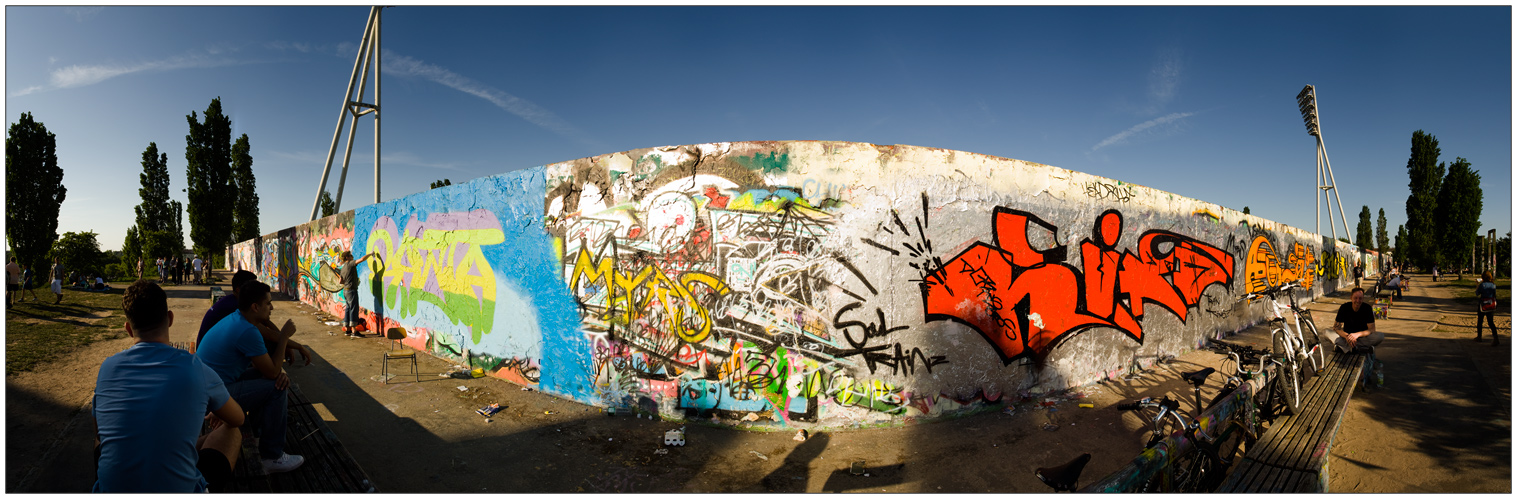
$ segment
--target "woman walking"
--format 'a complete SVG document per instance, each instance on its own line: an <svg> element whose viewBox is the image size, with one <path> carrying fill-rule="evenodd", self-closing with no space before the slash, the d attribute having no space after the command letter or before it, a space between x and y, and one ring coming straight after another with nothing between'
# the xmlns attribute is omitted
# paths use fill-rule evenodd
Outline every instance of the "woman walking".
<svg viewBox="0 0 1517 499"><path fill-rule="evenodd" d="M1482 341L1482 320L1489 324L1493 336L1492 346L1499 345L1494 318L1497 303L1496 296L1496 287L1491 272L1487 271L1482 276L1482 282L1477 285L1476 295L1477 301L1477 332L1476 341Z"/></svg>

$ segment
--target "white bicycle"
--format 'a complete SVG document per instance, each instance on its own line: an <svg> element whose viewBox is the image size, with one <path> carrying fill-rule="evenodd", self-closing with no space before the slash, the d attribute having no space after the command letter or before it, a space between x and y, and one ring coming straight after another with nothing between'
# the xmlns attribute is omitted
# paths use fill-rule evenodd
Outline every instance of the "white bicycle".
<svg viewBox="0 0 1517 499"><path fill-rule="evenodd" d="M1300 413L1304 396L1304 388L1307 382L1326 366L1326 351L1309 312L1297 304L1294 289L1301 289L1300 280L1245 295L1242 300L1251 300L1267 294L1270 298L1272 316L1271 337L1274 355L1268 361L1277 365L1277 383L1275 393L1281 398L1286 412L1293 415ZM1286 321L1285 311L1293 312L1292 321ZM1290 327L1293 322L1295 331ZM1286 297L1283 301L1281 295Z"/></svg>

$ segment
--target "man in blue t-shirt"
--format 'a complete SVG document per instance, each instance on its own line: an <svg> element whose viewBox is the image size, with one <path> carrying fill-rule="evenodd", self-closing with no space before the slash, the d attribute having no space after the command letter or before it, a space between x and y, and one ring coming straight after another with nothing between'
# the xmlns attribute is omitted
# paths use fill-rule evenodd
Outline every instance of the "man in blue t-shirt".
<svg viewBox="0 0 1517 499"><path fill-rule="evenodd" d="M245 284L256 280L256 275L246 270L239 270L234 275L231 282L232 292L216 302L205 314L199 327L196 340L197 346L201 343L206 333L223 319L237 311L238 307L238 289ZM292 359L294 353L298 351L305 360L305 365L310 365L312 357L307 349L302 345L290 339L286 339L287 344L285 354L286 359ZM264 335L266 349L280 341L278 330L271 322L260 324L260 332Z"/></svg>
<svg viewBox="0 0 1517 499"><path fill-rule="evenodd" d="M239 428L245 419L241 407L229 395L220 378L194 356L169 344L169 329L173 321L163 290L153 282L137 281L126 290L123 301L127 333L137 340L132 347L105 360L99 371L92 404L97 431L96 446L97 479L91 491L114 493L137 492L184 492L226 491L243 440ZM203 421L209 419L215 429L205 436L199 436Z"/></svg>
<svg viewBox="0 0 1517 499"><path fill-rule="evenodd" d="M278 343L271 349L267 349L258 324L269 322L273 307L268 284L252 280L241 287L238 311L221 320L207 332L195 353L225 384L232 397L250 412L250 426L259 428L261 435L259 446L263 468L270 473L288 471L299 467L303 460L301 456L284 453L289 378L282 370L283 356L290 336L296 332L293 322L288 319L277 333Z"/></svg>

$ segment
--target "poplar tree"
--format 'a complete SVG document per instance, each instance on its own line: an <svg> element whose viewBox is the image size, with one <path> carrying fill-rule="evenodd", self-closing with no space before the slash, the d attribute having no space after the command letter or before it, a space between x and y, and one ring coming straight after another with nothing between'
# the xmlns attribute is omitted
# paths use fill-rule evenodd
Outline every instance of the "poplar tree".
<svg viewBox="0 0 1517 499"><path fill-rule="evenodd" d="M1436 224L1435 241L1440 263L1461 269L1469 263L1475 244L1475 237L1480 228L1479 217L1483 207L1483 194L1480 184L1480 175L1465 158L1457 157L1455 161L1447 167L1447 175L1442 181L1435 212Z"/></svg>
<svg viewBox="0 0 1517 499"><path fill-rule="evenodd" d="M222 253L232 235L233 208L236 198L231 179L231 122L222 112L222 107L219 97L212 100L205 112L202 123L194 112L187 116L190 134L186 135L187 184L190 233L195 253L204 256Z"/></svg>
<svg viewBox="0 0 1517 499"><path fill-rule="evenodd" d="M230 244L255 238L261 235L259 224L259 197L256 191L256 180L252 170L253 160L249 153L250 148L247 134L242 134L232 147L232 187L236 195L235 207L233 211L232 236Z"/></svg>
<svg viewBox="0 0 1517 499"><path fill-rule="evenodd" d="M19 122L10 125L6 141L6 235L19 263L30 265L40 273L48 269L46 257L53 244L57 239L58 213L68 191L62 183L64 172L58 164L56 149L56 136L41 123L35 121L31 113L22 113Z"/></svg>
<svg viewBox="0 0 1517 499"><path fill-rule="evenodd" d="M1356 230L1356 236L1355 245L1362 249L1367 249L1372 248L1373 236L1370 210L1367 205L1364 205L1359 215L1359 221Z"/></svg>
<svg viewBox="0 0 1517 499"><path fill-rule="evenodd" d="M1384 209L1380 208L1378 213L1378 217L1376 223L1376 243L1377 251L1383 254L1389 250L1389 236L1387 232L1387 220Z"/></svg>
<svg viewBox="0 0 1517 499"><path fill-rule="evenodd" d="M1434 246L1437 232L1435 214L1437 199L1444 174L1444 165L1438 163L1439 149L1436 137L1418 129L1412 136L1411 154L1407 164L1410 194L1406 202L1407 232L1406 247L1398 243L1397 250L1403 253L1405 261L1423 268L1431 268L1438 256Z"/></svg>

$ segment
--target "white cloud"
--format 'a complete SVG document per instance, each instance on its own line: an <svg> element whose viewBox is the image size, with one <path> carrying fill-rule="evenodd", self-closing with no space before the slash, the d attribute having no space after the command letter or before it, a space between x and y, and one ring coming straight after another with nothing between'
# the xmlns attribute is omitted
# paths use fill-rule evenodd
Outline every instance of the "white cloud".
<svg viewBox="0 0 1517 499"><path fill-rule="evenodd" d="M1160 54L1158 59L1150 70L1149 79L1149 96L1155 113L1169 103L1174 97L1181 80L1183 66L1179 49L1175 47L1169 47Z"/></svg>
<svg viewBox="0 0 1517 499"><path fill-rule="evenodd" d="M383 55L383 69L386 75L408 76L422 78L486 100L498 107L531 123L566 137L575 139L585 143L592 143L580 131L551 112L532 103L490 86L455 73L446 69L408 57L385 51Z"/></svg>
<svg viewBox="0 0 1517 499"><path fill-rule="evenodd" d="M37 92L43 90L43 86L37 85L39 86L31 86L13 93L8 96L10 97L17 97L26 95Z"/></svg>
<svg viewBox="0 0 1517 499"><path fill-rule="evenodd" d="M65 13L74 17L77 22L82 22L86 19L91 18L103 10L103 7L70 7L63 9Z"/></svg>
<svg viewBox="0 0 1517 499"><path fill-rule="evenodd" d="M50 83L57 88L71 88L92 85L119 76L141 72L174 70L192 68L208 68L244 64L245 62L222 57L212 57L200 54L193 54L184 56L177 56L166 59L133 64L112 63L93 65L73 65L51 71Z"/></svg>
<svg viewBox="0 0 1517 499"><path fill-rule="evenodd" d="M1141 123L1107 138L1092 147L1091 151L1095 151L1111 145L1125 144L1132 136L1139 134L1152 135L1159 133L1162 129L1173 133L1174 127L1154 128L1163 125L1172 124L1180 120L1198 114L1193 112L1186 113L1173 113Z"/></svg>

